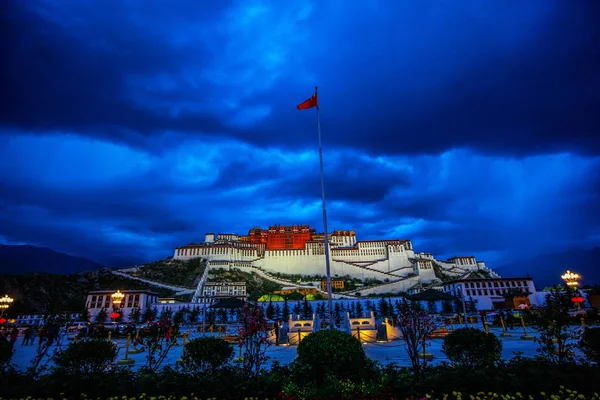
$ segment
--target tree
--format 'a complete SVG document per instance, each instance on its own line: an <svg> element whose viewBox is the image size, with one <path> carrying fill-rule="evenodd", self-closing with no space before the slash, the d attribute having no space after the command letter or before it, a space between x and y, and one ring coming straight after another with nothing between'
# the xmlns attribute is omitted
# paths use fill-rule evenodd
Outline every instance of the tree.
<svg viewBox="0 0 600 400"><path fill-rule="evenodd" d="M89 310L87 306L85 306L82 311L80 318L80 321L85 322L90 322L90 314Z"/></svg>
<svg viewBox="0 0 600 400"><path fill-rule="evenodd" d="M554 287L547 296L544 304L536 309L532 314L532 322L539 332L539 336L536 340L540 346L538 350L544 358L552 362L563 363L569 362L573 360L575 341L579 337L579 333L572 330L570 326L571 320L569 313L571 306L572 289L562 290Z"/></svg>
<svg viewBox="0 0 600 400"><path fill-rule="evenodd" d="M463 314L463 305L461 299L458 298L453 301L453 311L458 314Z"/></svg>
<svg viewBox="0 0 600 400"><path fill-rule="evenodd" d="M382 297L380 300L378 305L379 313L380 316L383 317L389 316L390 313L389 308L388 302Z"/></svg>
<svg viewBox="0 0 600 400"><path fill-rule="evenodd" d="M181 325L184 321L185 320L185 316L188 310L186 308L182 307L173 314L173 324L177 325Z"/></svg>
<svg viewBox="0 0 600 400"><path fill-rule="evenodd" d="M182 365L185 370L199 376L206 373L211 374L228 363L233 355L233 348L224 340L220 338L205 337L193 339L183 348Z"/></svg>
<svg viewBox="0 0 600 400"><path fill-rule="evenodd" d="M388 297L387 299L389 314L390 312L390 316L394 318L396 316L395 311L394 305L393 304L391 300L392 299ZM396 306L399 303L397 299L395 302Z"/></svg>
<svg viewBox="0 0 600 400"><path fill-rule="evenodd" d="M271 320L275 318L275 310L271 300L269 300L269 302L266 308L266 317Z"/></svg>
<svg viewBox="0 0 600 400"><path fill-rule="evenodd" d="M290 311L288 303L286 298L283 304L282 315L283 319L287 320L289 317Z"/></svg>
<svg viewBox="0 0 600 400"><path fill-rule="evenodd" d="M466 327L456 330L449 334L444 340L442 347L442 351L453 364L463 366L474 369L479 368L491 367L501 359L502 344L498 338L491 333L486 333L478 329Z"/></svg>
<svg viewBox="0 0 600 400"><path fill-rule="evenodd" d="M153 310L149 307L147 307L142 314L142 320L144 323L152 321L154 318Z"/></svg>
<svg viewBox="0 0 600 400"><path fill-rule="evenodd" d="M117 344L112 341L108 341L101 339L90 339L92 340L79 341L71 343L66 349L57 351L52 358L57 369L63 371L69 375L97 376L113 368L118 352Z"/></svg>
<svg viewBox="0 0 600 400"><path fill-rule="evenodd" d="M95 322L98 323L105 323L108 316L108 314L105 308L102 308L98 313L95 318Z"/></svg>
<svg viewBox="0 0 600 400"><path fill-rule="evenodd" d="M275 316L278 318L282 318L281 315L281 307L279 307L279 304L275 304Z"/></svg>
<svg viewBox="0 0 600 400"><path fill-rule="evenodd" d="M415 302L408 302L405 298L398 305L399 316L398 325L405 343L408 354L415 372L420 372L422 367L421 360L419 354L423 349L427 338L436 328L433 318L429 315Z"/></svg>
<svg viewBox="0 0 600 400"><path fill-rule="evenodd" d="M360 318L361 317L363 316L363 307L361 301L358 301L356 304L356 308L355 310L356 316Z"/></svg>
<svg viewBox="0 0 600 400"><path fill-rule="evenodd" d="M170 320L171 319L173 315L173 311L169 308L164 308L160 315L159 320L168 319Z"/></svg>
<svg viewBox="0 0 600 400"><path fill-rule="evenodd" d="M294 315L297 315L301 313L301 310L300 303L296 303L293 308L292 311Z"/></svg>
<svg viewBox="0 0 600 400"><path fill-rule="evenodd" d="M477 313L477 309L475 300L471 297L469 297L469 301L467 303L467 311L470 313Z"/></svg>
<svg viewBox="0 0 600 400"><path fill-rule="evenodd" d="M366 310L370 312L373 311L375 314L377 311L377 307L374 301L368 300L367 300L365 304L365 306Z"/></svg>
<svg viewBox="0 0 600 400"><path fill-rule="evenodd" d="M242 364L244 372L250 377L256 377L260 372L261 368L268 359L265 353L270 344L267 339L269 328L262 307L250 307L246 305L241 310L239 319L242 325L239 330L240 346L244 350L243 355Z"/></svg>
<svg viewBox="0 0 600 400"><path fill-rule="evenodd" d="M200 308L197 306L195 306L190 312L188 315L188 321L192 324L197 323L199 318L200 312Z"/></svg>
<svg viewBox="0 0 600 400"><path fill-rule="evenodd" d="M436 304L434 301L428 301L427 304L427 312L430 314L435 314L437 313L437 309Z"/></svg>
<svg viewBox="0 0 600 400"><path fill-rule="evenodd" d="M312 307L309 303L307 299L305 297L302 308L302 313L305 319L306 318L312 318L313 311Z"/></svg>
<svg viewBox="0 0 600 400"><path fill-rule="evenodd" d="M317 314L318 314L320 318L325 318L328 316L327 313L326 307L324 302L322 302L318 304L317 309Z"/></svg>
<svg viewBox="0 0 600 400"><path fill-rule="evenodd" d="M336 302L334 306L334 314L335 324L338 325L341 323L342 307L339 302Z"/></svg>
<svg viewBox="0 0 600 400"><path fill-rule="evenodd" d="M293 292L286 296L288 300L296 301L303 300L305 296L302 294L297 292Z"/></svg>
<svg viewBox="0 0 600 400"><path fill-rule="evenodd" d="M359 340L347 333L336 330L322 330L311 334L300 342L297 349L297 356L292 365L292 370L298 371L304 380L315 386L322 387L332 380L339 381L346 381L351 380L355 382L370 377L376 369L372 367L376 364L367 357L364 349Z"/></svg>
<svg viewBox="0 0 600 400"><path fill-rule="evenodd" d="M443 300L442 303L442 313L449 314L451 314L453 311L453 306L451 301L449 300Z"/></svg>
<svg viewBox="0 0 600 400"><path fill-rule="evenodd" d="M141 315L141 309L140 311L139 307L134 307L130 312L129 316L128 317L129 321L133 323L137 323L140 321Z"/></svg>

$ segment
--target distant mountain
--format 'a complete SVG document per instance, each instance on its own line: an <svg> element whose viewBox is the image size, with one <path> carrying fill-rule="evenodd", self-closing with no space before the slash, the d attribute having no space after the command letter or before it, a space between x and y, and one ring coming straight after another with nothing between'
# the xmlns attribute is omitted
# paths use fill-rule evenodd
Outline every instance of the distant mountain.
<svg viewBox="0 0 600 400"><path fill-rule="evenodd" d="M503 277L524 277L527 273L533 278L537 288L541 289L544 287L561 283L560 277L567 269L576 272L582 276L581 285L588 285L600 284L600 247L596 247L592 249L573 249L562 252L549 254L544 254L528 259L524 259L515 261L492 269Z"/></svg>
<svg viewBox="0 0 600 400"><path fill-rule="evenodd" d="M51 249L28 245L6 245L0 244L0 274L42 273L67 274L101 269L106 267L88 259L69 255L64 253L57 252Z"/></svg>

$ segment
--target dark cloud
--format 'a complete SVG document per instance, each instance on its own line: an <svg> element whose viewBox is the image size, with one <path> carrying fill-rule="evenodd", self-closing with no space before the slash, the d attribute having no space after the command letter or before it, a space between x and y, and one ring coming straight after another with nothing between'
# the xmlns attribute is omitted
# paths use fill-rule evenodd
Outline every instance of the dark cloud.
<svg viewBox="0 0 600 400"><path fill-rule="evenodd" d="M334 17L341 10L326 6L304 18L296 17L294 30L262 44L269 27L251 24L255 15L265 14L268 22L273 16L259 6L239 9L216 5L208 9L193 2L172 7L141 7L135 3L112 2L110 6L78 5L72 8L40 3L10 3L3 19L2 52L8 56L2 80L7 102L0 117L6 126L37 131L65 130L90 134L160 150L142 137L170 132L233 136L259 145L312 146L310 118L293 107L310 95L311 86L299 81L321 81L324 141L337 146L357 147L375 153L435 153L459 146L495 153L523 154L562 150L598 153L600 120L595 111L600 108L600 52L596 43L600 34L599 7L595 2L523 7L517 19L509 7L466 2L460 7L445 10L397 2L395 14L372 8L368 22L359 8L344 7L344 18ZM270 70L277 78L272 84L261 84ZM308 34L301 46L292 39ZM255 35L241 40L245 28ZM353 23L360 21L361 30L358 36ZM252 57L241 52L260 51ZM219 76L231 70L231 76ZM318 35L318 42L308 40Z"/></svg>
<svg viewBox="0 0 600 400"><path fill-rule="evenodd" d="M158 1L103 1L102 7L90 2L40 1L7 3L0 18L0 51L4 54L0 77L0 240L8 243L25 242L81 255L115 266L170 255L174 246L201 240L205 231L245 233L251 226L307 222L321 230L319 167L315 110L297 111L294 106L310 96L315 83L319 85L326 190L331 228L356 229L360 239L392 238L413 239L417 249L443 255L469 253L496 261L555 248L600 244L600 116L600 2L485 3L475 0L433 5L409 1L357 4L339 1L288 3L182 2L170 7Z"/></svg>

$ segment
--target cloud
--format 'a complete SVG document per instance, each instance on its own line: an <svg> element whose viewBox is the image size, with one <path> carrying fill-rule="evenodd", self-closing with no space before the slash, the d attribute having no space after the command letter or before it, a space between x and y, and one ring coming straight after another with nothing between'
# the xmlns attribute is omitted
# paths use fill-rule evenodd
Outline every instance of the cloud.
<svg viewBox="0 0 600 400"><path fill-rule="evenodd" d="M4 107L0 108L0 236L4 242L42 245L118 265L164 257L177 245L202 240L205 231L245 233L253 225L307 223L322 229L315 110L298 112L294 106L310 96L318 83L330 228L356 229L361 239L410 238L418 249L443 256L468 253L494 261L564 247L597 245L600 237L600 164L600 92L599 3L592 2L567 3L558 1L512 5L466 0L459 4L440 2L426 5L410 1L388 2L218 2L206 4L185 0L174 6L152 1L62 2L39 0L35 2L10 2L0 19L0 50L7 55L0 78Z"/></svg>
<svg viewBox="0 0 600 400"><path fill-rule="evenodd" d="M0 116L4 125L37 132L72 131L160 151L165 143L149 139L169 132L176 136L231 137L264 147L273 145L309 148L306 133L312 131L305 113L298 113L293 106L309 96L313 83L321 82L324 137L327 143L379 153L436 153L459 146L489 153L524 154L564 151L597 152L600 123L594 112L600 107L599 51L595 45L600 26L595 19L599 5L589 2L572 5L551 1L517 8L467 1L456 7L397 2L387 11L376 5L304 2L300 4L263 2L237 3L231 7L190 3L164 8L159 2L146 7L137 2L110 2L104 5L43 2L11 4L5 17L6 32L0 46L9 57L2 83L8 101Z"/></svg>

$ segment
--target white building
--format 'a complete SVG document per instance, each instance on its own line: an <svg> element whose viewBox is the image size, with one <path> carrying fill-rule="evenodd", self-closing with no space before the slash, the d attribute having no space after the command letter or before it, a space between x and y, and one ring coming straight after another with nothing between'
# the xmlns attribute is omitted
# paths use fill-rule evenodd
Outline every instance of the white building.
<svg viewBox="0 0 600 400"><path fill-rule="evenodd" d="M235 282L231 283L223 282L208 282L203 285L202 296L205 298L212 298L216 300L220 298L236 297L242 300L245 300L247 296L246 287L246 282Z"/></svg>
<svg viewBox="0 0 600 400"><path fill-rule="evenodd" d="M529 292L528 298L531 305L540 305L539 296L537 296L535 286L531 277L523 278L472 278L460 279L444 282L443 287L444 291L460 298L467 300L473 299L478 310L482 310L501 309L506 307L506 298L503 296L515 291Z"/></svg>
<svg viewBox="0 0 600 400"><path fill-rule="evenodd" d="M175 250L174 259L187 260L194 258L203 258L208 260L208 267L217 268L239 268L243 270L260 269L267 272L291 275L325 275L324 235L306 226L272 226L267 230L252 228L247 235L227 234L206 234L204 243L186 245ZM436 280L435 265L439 266L447 276L459 278L472 271L484 270L493 274L482 261L477 261L474 256L456 257L447 261L436 260L430 253L415 253L410 240L379 240L357 241L355 230L337 230L329 235L331 273L333 277L348 276L361 279L376 279L387 283L377 288L369 289L364 294L377 290L381 292L404 291L418 283L428 283Z"/></svg>
<svg viewBox="0 0 600 400"><path fill-rule="evenodd" d="M142 314L148 307L155 307L158 303L158 294L149 290L126 290L120 291L124 296L120 305L114 304L111 297L117 290L101 290L99 291L92 291L87 294L86 302L86 306L90 314L90 320L93 321L100 310L105 309L109 315L115 310L122 314L125 320L135 308L138 308Z"/></svg>

